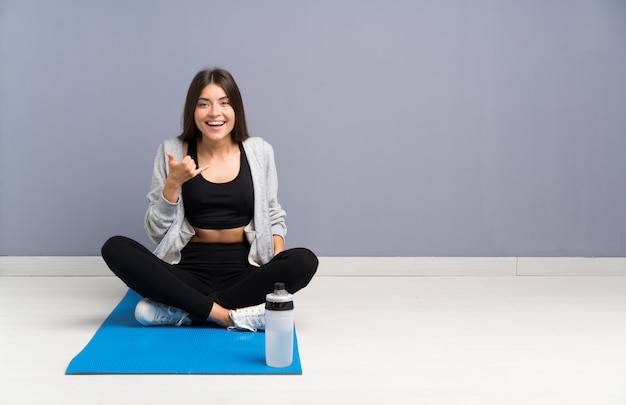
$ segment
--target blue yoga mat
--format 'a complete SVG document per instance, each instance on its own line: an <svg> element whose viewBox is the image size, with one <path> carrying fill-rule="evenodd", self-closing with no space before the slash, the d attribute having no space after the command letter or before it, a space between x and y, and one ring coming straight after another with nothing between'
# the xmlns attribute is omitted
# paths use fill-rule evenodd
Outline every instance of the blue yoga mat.
<svg viewBox="0 0 626 405"><path fill-rule="evenodd" d="M201 326L171 327L167 326L145 327L138 324L134 318L134 307L141 297L130 289L122 300L100 327L87 345L69 364L65 374L302 374L296 336L294 331L294 349L292 366L284 368L273 368L265 365L265 334L261 332L233 332L219 327Z"/></svg>

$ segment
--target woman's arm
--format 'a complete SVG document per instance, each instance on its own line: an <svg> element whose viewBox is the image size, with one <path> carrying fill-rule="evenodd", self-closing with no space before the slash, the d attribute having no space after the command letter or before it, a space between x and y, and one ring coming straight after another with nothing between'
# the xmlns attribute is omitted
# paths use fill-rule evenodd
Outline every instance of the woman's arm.
<svg viewBox="0 0 626 405"><path fill-rule="evenodd" d="M165 184L168 174L164 144L160 144L155 158L152 178L151 189L147 196L148 200L148 208L145 215L144 224L145 231L152 241L158 244L163 238L176 217L180 202L178 198L175 202L168 201L163 194Z"/></svg>
<svg viewBox="0 0 626 405"><path fill-rule="evenodd" d="M189 155L185 156L180 160L176 160L176 154L182 154L182 144L181 149L175 152L165 150L165 145L161 144L156 156L154 166L151 191L148 195L149 205L145 220L145 229L151 239L158 244L166 234L175 218L181 206L180 192L184 183L207 169L208 165L198 169L194 160Z"/></svg>

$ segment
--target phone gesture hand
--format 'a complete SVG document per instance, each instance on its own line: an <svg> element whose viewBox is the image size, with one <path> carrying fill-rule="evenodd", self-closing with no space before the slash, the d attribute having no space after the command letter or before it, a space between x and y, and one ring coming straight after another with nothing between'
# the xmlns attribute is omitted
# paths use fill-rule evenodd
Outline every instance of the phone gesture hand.
<svg viewBox="0 0 626 405"><path fill-rule="evenodd" d="M165 153L168 157L169 173L168 177L176 184L181 185L209 168L211 165L207 165L200 168L197 168L196 162L188 155L178 162L170 151Z"/></svg>

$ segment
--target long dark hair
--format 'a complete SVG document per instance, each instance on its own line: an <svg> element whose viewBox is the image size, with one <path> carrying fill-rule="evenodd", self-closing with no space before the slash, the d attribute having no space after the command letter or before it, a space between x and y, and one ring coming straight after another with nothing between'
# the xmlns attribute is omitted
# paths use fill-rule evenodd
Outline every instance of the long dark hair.
<svg viewBox="0 0 626 405"><path fill-rule="evenodd" d="M219 68L202 70L196 74L189 87L183 113L183 132L178 137L184 141L188 141L202 137L202 135L195 123L194 115L196 106L200 95L205 87L212 83L221 87L225 92L235 113L235 124L231 136L234 142L242 142L249 137L246 122L242 98L238 87L233 77L228 71Z"/></svg>

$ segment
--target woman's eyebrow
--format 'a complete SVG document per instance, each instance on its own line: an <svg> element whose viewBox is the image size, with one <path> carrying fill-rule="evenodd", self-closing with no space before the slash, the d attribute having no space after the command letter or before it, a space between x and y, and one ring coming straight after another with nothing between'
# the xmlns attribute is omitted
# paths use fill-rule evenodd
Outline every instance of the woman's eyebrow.
<svg viewBox="0 0 626 405"><path fill-rule="evenodd" d="M210 101L211 101L210 99L201 97L197 100ZM223 97L221 97L217 100L222 100L230 98L226 96L225 96Z"/></svg>

